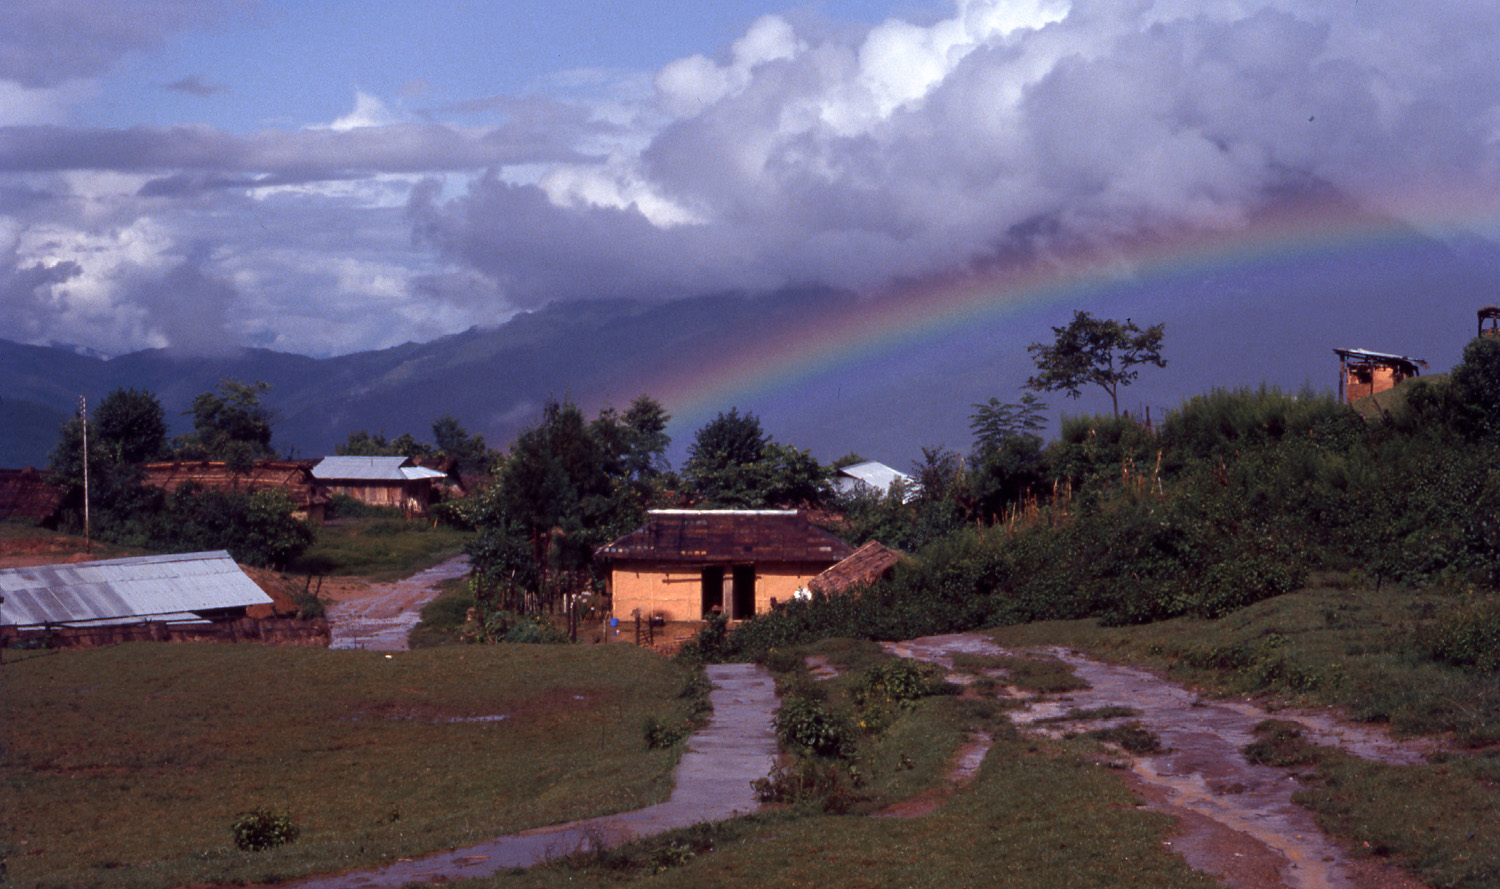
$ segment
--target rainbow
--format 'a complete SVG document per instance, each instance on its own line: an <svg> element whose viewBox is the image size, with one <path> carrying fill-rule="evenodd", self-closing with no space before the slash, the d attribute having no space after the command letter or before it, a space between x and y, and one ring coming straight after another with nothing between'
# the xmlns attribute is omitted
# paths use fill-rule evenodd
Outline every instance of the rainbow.
<svg viewBox="0 0 1500 889"><path fill-rule="evenodd" d="M771 342L762 343L687 375L667 366L658 376L644 380L641 389L665 404L678 430L694 429L718 411L759 402L807 381L849 370L886 354L981 328L994 328L1002 322L1061 305L1086 309L1123 284L1138 288L1178 276L1230 270L1262 263L1298 263L1340 251L1373 251L1420 233L1398 218L1354 210L1346 202L1282 207L1231 231L1182 231L1118 239L1103 247L1091 245L1026 266L1006 266L905 285L861 296L851 311L815 318ZM1424 218L1426 228L1500 222L1495 205L1470 199L1431 201L1406 218Z"/></svg>

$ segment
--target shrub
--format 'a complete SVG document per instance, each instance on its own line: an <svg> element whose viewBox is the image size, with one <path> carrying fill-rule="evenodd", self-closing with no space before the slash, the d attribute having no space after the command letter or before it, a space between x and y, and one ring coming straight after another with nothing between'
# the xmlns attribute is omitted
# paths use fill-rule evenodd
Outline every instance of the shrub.
<svg viewBox="0 0 1500 889"><path fill-rule="evenodd" d="M652 715L645 720L643 727L643 736L648 749L659 749L672 747L685 738L691 733L692 727L688 724L671 725Z"/></svg>
<svg viewBox="0 0 1500 889"><path fill-rule="evenodd" d="M860 799L853 787L854 779L838 763L803 759L789 770L778 764L768 777L755 780L752 785L760 801L797 805L812 803L825 812L836 815L846 812Z"/></svg>
<svg viewBox="0 0 1500 889"><path fill-rule="evenodd" d="M779 742L785 748L824 757L843 757L853 751L851 732L845 721L819 701L795 695L783 700L775 719L775 726Z"/></svg>
<svg viewBox="0 0 1500 889"><path fill-rule="evenodd" d="M1500 599L1490 598L1482 600L1467 601L1449 608L1440 613L1422 640L1422 647L1436 660L1456 666L1483 671L1490 671L1500 668Z"/></svg>
<svg viewBox="0 0 1500 889"><path fill-rule="evenodd" d="M259 851L290 843L296 840L301 832L288 814L272 812L265 809L254 809L237 816L230 826L230 831L238 848L247 851Z"/></svg>

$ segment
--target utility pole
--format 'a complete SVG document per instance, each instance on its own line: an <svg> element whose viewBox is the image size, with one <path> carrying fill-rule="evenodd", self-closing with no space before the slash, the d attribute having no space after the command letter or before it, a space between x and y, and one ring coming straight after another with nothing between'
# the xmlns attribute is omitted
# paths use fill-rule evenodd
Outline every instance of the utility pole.
<svg viewBox="0 0 1500 889"><path fill-rule="evenodd" d="M90 517L89 470L87 431L88 423L86 397L80 395L80 414L82 430L82 440L84 515L85 546L86 552L91 552Z"/></svg>

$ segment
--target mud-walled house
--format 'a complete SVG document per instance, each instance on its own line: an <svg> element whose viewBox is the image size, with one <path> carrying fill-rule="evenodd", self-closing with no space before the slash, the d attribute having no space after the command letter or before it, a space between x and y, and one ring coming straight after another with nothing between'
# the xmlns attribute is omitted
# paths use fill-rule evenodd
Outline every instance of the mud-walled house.
<svg viewBox="0 0 1500 889"><path fill-rule="evenodd" d="M1500 306L1491 305L1478 309L1478 328L1476 336L1483 337L1500 337Z"/></svg>
<svg viewBox="0 0 1500 889"><path fill-rule="evenodd" d="M316 522L323 521L329 498L317 488L312 474L313 460L258 460L245 467L232 466L224 461L200 460L196 461L168 461L148 463L141 466L143 483L171 492L187 484L206 490L251 493L264 490L282 490L292 502L297 517Z"/></svg>
<svg viewBox="0 0 1500 889"><path fill-rule="evenodd" d="M417 465L410 457L394 456L331 456L324 458L313 467L312 474L320 491L329 496L344 495L372 506L400 509L407 518L426 516L433 498L433 483L448 478L445 472Z"/></svg>
<svg viewBox="0 0 1500 889"><path fill-rule="evenodd" d="M643 526L597 549L596 557L607 561L614 614L660 617L670 621L697 620L719 612L736 621L768 610L773 600L786 601L815 577L852 554L854 549L831 533L810 523L802 512L791 510L652 510Z"/></svg>
<svg viewBox="0 0 1500 889"><path fill-rule="evenodd" d="M1349 404L1365 397L1389 390L1402 381L1419 375L1419 365L1425 366L1425 362L1404 356L1376 352L1360 349L1333 349L1339 358L1341 367L1340 384L1340 400Z"/></svg>

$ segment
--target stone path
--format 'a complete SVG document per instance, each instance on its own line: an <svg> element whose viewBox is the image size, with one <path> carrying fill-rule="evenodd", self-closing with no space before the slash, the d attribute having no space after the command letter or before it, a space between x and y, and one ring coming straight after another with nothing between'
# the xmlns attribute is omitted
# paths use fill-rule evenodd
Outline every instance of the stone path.
<svg viewBox="0 0 1500 889"><path fill-rule="evenodd" d="M294 881L283 885L305 889L391 889L411 883L432 883L487 876L509 868L524 867L601 845L609 846L702 822L725 820L760 808L750 782L768 775L777 760L773 718L778 705L773 680L763 666L752 664L728 664L707 666L713 714L708 725L688 739L687 748L674 773L675 788L666 802L630 812L570 822L499 837L473 846L415 859L401 860L383 868Z"/></svg>

